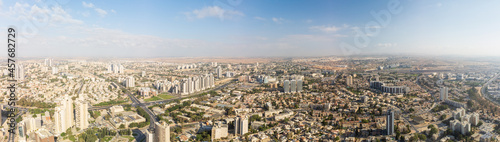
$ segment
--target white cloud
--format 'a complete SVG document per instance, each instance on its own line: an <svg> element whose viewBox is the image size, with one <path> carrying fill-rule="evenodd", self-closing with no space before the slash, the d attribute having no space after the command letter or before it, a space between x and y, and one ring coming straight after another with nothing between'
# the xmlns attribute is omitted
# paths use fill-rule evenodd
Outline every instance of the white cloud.
<svg viewBox="0 0 500 142"><path fill-rule="evenodd" d="M393 47L397 46L397 43L379 43L375 46L380 47Z"/></svg>
<svg viewBox="0 0 500 142"><path fill-rule="evenodd" d="M69 14L63 8L58 5L54 6L50 8L46 7L40 7L35 4L31 6L30 5L25 3L23 4L16 2L13 7L8 8L11 9L7 15L14 18L18 20L23 20L23 19L31 21L38 27L42 27L46 25L69 24L83 24L83 21L75 19Z"/></svg>
<svg viewBox="0 0 500 142"><path fill-rule="evenodd" d="M86 8L93 8L95 12L96 11L97 12L99 16L104 17L109 13L107 11L100 8L98 8L92 3L87 3L84 1L83 0L82 5ZM90 15L91 14L88 14L84 13L85 18L86 17ZM114 9L113 11L112 9L111 12L115 13Z"/></svg>
<svg viewBox="0 0 500 142"><path fill-rule="evenodd" d="M274 17L272 18L273 22L280 24L286 19L280 18L282 17L278 18Z"/></svg>
<svg viewBox="0 0 500 142"><path fill-rule="evenodd" d="M115 13L117 12L113 9L111 9L112 14L113 13Z"/></svg>
<svg viewBox="0 0 500 142"><path fill-rule="evenodd" d="M107 11L104 10L99 8L95 8L95 11L102 17L106 16L107 15Z"/></svg>
<svg viewBox="0 0 500 142"><path fill-rule="evenodd" d="M310 30L319 31L327 33L333 33L339 30L340 30L340 28L335 26L326 26L322 25L324 26L315 26L309 27Z"/></svg>
<svg viewBox="0 0 500 142"><path fill-rule="evenodd" d="M310 19L309 19L304 22L308 23L312 23L314 21Z"/></svg>
<svg viewBox="0 0 500 142"><path fill-rule="evenodd" d="M226 19L230 19L243 16L245 15L241 12L233 10L226 10L221 8L217 6L208 6L210 7L205 7L201 9L194 10L191 12L189 12L185 13L188 19L192 19L194 18L201 19L211 17L216 17L222 20Z"/></svg>
<svg viewBox="0 0 500 142"><path fill-rule="evenodd" d="M262 17L257 16L255 17L253 18L255 19L264 21L265 19L266 21L266 19Z"/></svg>
<svg viewBox="0 0 500 142"><path fill-rule="evenodd" d="M84 1L83 0L82 4L84 7L89 8L94 8L95 6L91 3L87 3Z"/></svg>
<svg viewBox="0 0 500 142"><path fill-rule="evenodd" d="M91 14L87 11L82 13L81 12L82 16L87 17L91 16L89 15Z"/></svg>

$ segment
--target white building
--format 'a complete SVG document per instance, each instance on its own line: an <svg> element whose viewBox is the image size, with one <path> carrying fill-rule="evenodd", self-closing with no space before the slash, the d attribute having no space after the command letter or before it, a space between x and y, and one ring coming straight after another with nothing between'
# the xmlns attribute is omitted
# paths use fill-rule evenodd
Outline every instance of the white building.
<svg viewBox="0 0 500 142"><path fill-rule="evenodd" d="M443 101L447 100L448 98L448 88L446 87L441 87L440 90L440 100Z"/></svg>
<svg viewBox="0 0 500 142"><path fill-rule="evenodd" d="M125 81L125 86L128 87L135 87L135 78L133 76L129 76Z"/></svg>
<svg viewBox="0 0 500 142"><path fill-rule="evenodd" d="M244 134L248 133L248 127L249 129L248 122L249 122L248 117L244 116L240 116L235 118L235 133L243 136Z"/></svg>
<svg viewBox="0 0 500 142"><path fill-rule="evenodd" d="M88 110L88 103L85 101L77 101L75 105L76 109L75 107L76 124L76 128L77 127L81 129L87 129L89 125L88 118L89 113Z"/></svg>

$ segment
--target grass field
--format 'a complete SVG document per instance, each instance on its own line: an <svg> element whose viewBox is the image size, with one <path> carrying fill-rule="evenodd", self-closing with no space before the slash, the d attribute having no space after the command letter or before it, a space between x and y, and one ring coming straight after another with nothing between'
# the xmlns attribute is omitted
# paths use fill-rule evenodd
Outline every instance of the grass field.
<svg viewBox="0 0 500 142"><path fill-rule="evenodd" d="M133 141L135 138L131 136L121 136L130 140L129 141L129 142Z"/></svg>
<svg viewBox="0 0 500 142"><path fill-rule="evenodd" d="M149 98L144 100L146 102L155 101L169 99L176 97L174 96L173 96L165 94L160 94L160 95Z"/></svg>
<svg viewBox="0 0 500 142"><path fill-rule="evenodd" d="M110 136L105 136L103 139L103 141L108 142L113 138Z"/></svg>

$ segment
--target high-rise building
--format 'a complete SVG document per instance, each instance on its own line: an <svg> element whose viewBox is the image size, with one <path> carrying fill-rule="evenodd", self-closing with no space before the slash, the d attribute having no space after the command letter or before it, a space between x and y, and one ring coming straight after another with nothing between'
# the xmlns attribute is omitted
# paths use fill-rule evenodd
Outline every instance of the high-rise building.
<svg viewBox="0 0 500 142"><path fill-rule="evenodd" d="M26 140L26 131L27 133L26 128L26 126L24 122L22 121L20 122L19 122L17 126L18 128L18 133L19 141L21 141L25 142Z"/></svg>
<svg viewBox="0 0 500 142"><path fill-rule="evenodd" d="M211 140L213 141L217 139L223 138L228 136L228 129L227 125L218 124L214 124L216 125L212 126L211 135Z"/></svg>
<svg viewBox="0 0 500 142"><path fill-rule="evenodd" d="M21 81L25 79L24 68L22 64L18 64L16 67L15 74L15 78L16 80L20 80Z"/></svg>
<svg viewBox="0 0 500 142"><path fill-rule="evenodd" d="M389 110L387 115L386 124L387 135L393 135L394 133L394 112L390 110Z"/></svg>
<svg viewBox="0 0 500 142"><path fill-rule="evenodd" d="M297 90L296 80L291 80L290 83L291 89L290 87L290 92L295 93Z"/></svg>
<svg viewBox="0 0 500 142"><path fill-rule="evenodd" d="M146 130L146 135L145 133L146 138L145 142L154 142L154 135L150 132L148 131L150 130Z"/></svg>
<svg viewBox="0 0 500 142"><path fill-rule="evenodd" d="M77 127L83 130L83 129L87 129L89 125L88 118L89 113L88 112L88 103L85 101L77 101L75 105L76 109L75 107L76 124L76 128Z"/></svg>
<svg viewBox="0 0 500 142"><path fill-rule="evenodd" d="M124 69L126 69L119 63L117 64L110 64L108 67L108 72L111 73L124 73Z"/></svg>
<svg viewBox="0 0 500 142"><path fill-rule="evenodd" d="M55 107L55 110L53 118L54 120L54 132L57 134L59 134L65 131L63 129L64 122L64 119L62 118L64 115L64 110L60 107Z"/></svg>
<svg viewBox="0 0 500 142"><path fill-rule="evenodd" d="M353 79L352 75L349 75L346 79L346 84L347 86L351 86L353 83Z"/></svg>
<svg viewBox="0 0 500 142"><path fill-rule="evenodd" d="M170 142L170 128L168 124L164 122L155 122L155 127L154 142Z"/></svg>
<svg viewBox="0 0 500 142"><path fill-rule="evenodd" d="M59 106L55 108L54 118L55 128L54 128L56 133L59 134L66 131L69 128L73 126L73 108L72 99L66 96L62 98L62 99Z"/></svg>
<svg viewBox="0 0 500 142"><path fill-rule="evenodd" d="M44 61L44 65L47 66L52 67L52 59L45 59Z"/></svg>
<svg viewBox="0 0 500 142"><path fill-rule="evenodd" d="M240 116L235 118L235 133L241 135L246 135L244 134L248 133L248 127L249 129L248 122L248 118L245 116Z"/></svg>
<svg viewBox="0 0 500 142"><path fill-rule="evenodd" d="M219 65L216 70L216 72L218 76L218 78L222 78L222 69Z"/></svg>
<svg viewBox="0 0 500 142"><path fill-rule="evenodd" d="M289 80L285 80L283 85L284 91L285 93L289 93L290 91L290 81Z"/></svg>
<svg viewBox="0 0 500 142"><path fill-rule="evenodd" d="M302 92L303 86L303 81L301 80L297 80L297 92Z"/></svg>
<svg viewBox="0 0 500 142"><path fill-rule="evenodd" d="M55 140L54 134L53 136L48 130L47 130L43 128L44 129L41 129L35 132L35 138L36 142L54 142Z"/></svg>
<svg viewBox="0 0 500 142"><path fill-rule="evenodd" d="M441 87L440 90L440 100L443 101L447 100L448 98L448 88L446 87Z"/></svg>
<svg viewBox="0 0 500 142"><path fill-rule="evenodd" d="M146 76L146 72L144 71L141 72L141 77L145 77Z"/></svg>
<svg viewBox="0 0 500 142"><path fill-rule="evenodd" d="M213 74L210 74L210 81L211 87L215 87L215 83Z"/></svg>
<svg viewBox="0 0 500 142"><path fill-rule="evenodd" d="M135 87L135 78L133 76L129 76L125 81L125 86L128 87Z"/></svg>
<svg viewBox="0 0 500 142"><path fill-rule="evenodd" d="M58 68L56 67L52 67L52 74L56 74L59 73Z"/></svg>
<svg viewBox="0 0 500 142"><path fill-rule="evenodd" d="M62 105L65 110L65 116L64 114L65 122L65 130L73 126L74 124L73 101L69 96L65 96L62 102Z"/></svg>
<svg viewBox="0 0 500 142"><path fill-rule="evenodd" d="M479 122L479 114L477 113L473 113L471 116L470 121L471 125L477 126Z"/></svg>

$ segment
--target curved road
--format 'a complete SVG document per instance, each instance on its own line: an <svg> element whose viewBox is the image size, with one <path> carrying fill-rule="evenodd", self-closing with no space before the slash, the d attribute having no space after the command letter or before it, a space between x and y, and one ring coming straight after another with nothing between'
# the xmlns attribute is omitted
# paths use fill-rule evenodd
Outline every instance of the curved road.
<svg viewBox="0 0 500 142"><path fill-rule="evenodd" d="M486 88L492 81L497 79L499 77L500 73L496 73L498 74L495 76L482 86L481 90L480 93L481 91L481 96L485 98L491 102L492 102L497 105L500 106L500 103L494 100L491 100L487 94Z"/></svg>

